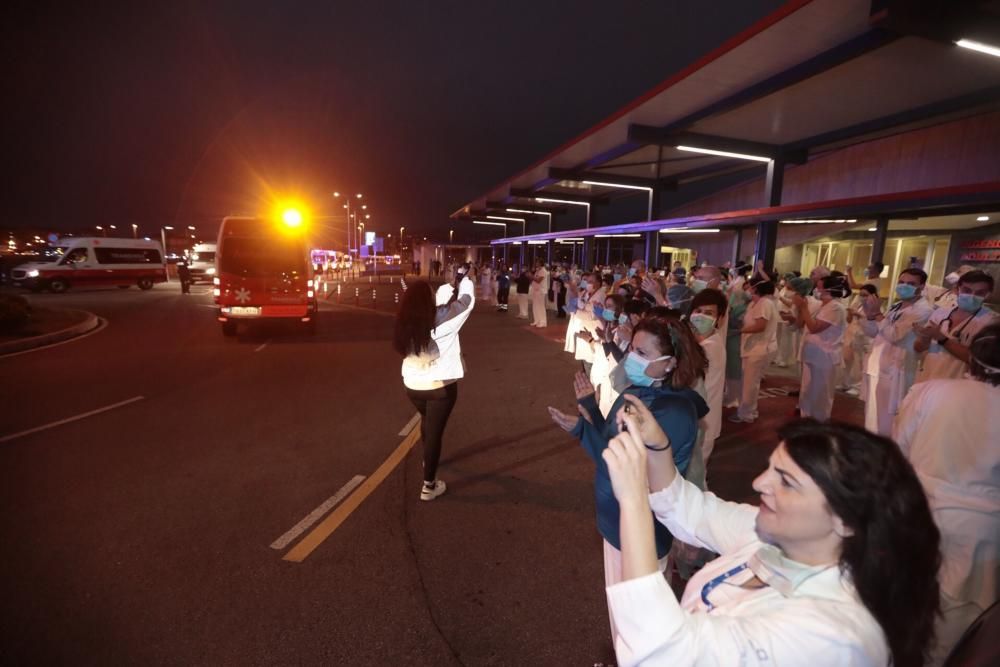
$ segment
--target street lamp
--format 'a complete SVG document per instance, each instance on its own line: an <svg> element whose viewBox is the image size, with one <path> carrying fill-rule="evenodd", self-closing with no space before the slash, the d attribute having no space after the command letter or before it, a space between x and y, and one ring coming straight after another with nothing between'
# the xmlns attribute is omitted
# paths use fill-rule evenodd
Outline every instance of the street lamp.
<svg viewBox="0 0 1000 667"><path fill-rule="evenodd" d="M450 230L449 231L449 243L450 245L453 241L453 238L454 230L452 229Z"/></svg>
<svg viewBox="0 0 1000 667"><path fill-rule="evenodd" d="M132 226L133 234L133 238L137 238L137 233L138 225L134 223L130 226Z"/></svg>
<svg viewBox="0 0 1000 667"><path fill-rule="evenodd" d="M102 232L102 236L106 237L106 232L103 226L97 224L96 229L97 230Z"/></svg>
<svg viewBox="0 0 1000 667"><path fill-rule="evenodd" d="M343 207L347 210L347 222L346 226L347 236L347 246L348 254L360 247L360 243L356 238L354 245L358 247L352 247L351 231L353 226L350 221L355 217L351 211L351 197L344 196L345 202ZM335 199L338 199L342 196L340 192L336 191L332 193ZM354 199L363 199L363 194L361 193L356 193Z"/></svg>

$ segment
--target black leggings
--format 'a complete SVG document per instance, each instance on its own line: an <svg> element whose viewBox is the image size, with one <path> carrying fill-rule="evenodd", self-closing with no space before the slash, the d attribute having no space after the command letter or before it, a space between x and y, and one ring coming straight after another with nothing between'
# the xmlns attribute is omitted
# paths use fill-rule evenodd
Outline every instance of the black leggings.
<svg viewBox="0 0 1000 667"><path fill-rule="evenodd" d="M436 480L436 474L441 452L442 438L448 419L457 399L458 382L456 381L437 389L429 390L414 390L407 388L408 397L421 416L421 438L423 442L424 462L424 481L429 482Z"/></svg>
<svg viewBox="0 0 1000 667"><path fill-rule="evenodd" d="M509 284L505 287L498 287L498 300L497 298L499 304L508 304L509 298L509 291L510 289Z"/></svg>

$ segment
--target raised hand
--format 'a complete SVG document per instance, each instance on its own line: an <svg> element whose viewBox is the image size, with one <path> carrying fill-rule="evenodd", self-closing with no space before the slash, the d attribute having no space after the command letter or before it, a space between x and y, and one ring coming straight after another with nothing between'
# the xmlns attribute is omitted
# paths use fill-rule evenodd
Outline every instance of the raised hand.
<svg viewBox="0 0 1000 667"><path fill-rule="evenodd" d="M657 449L662 449L669 446L669 439L657 422L648 407L635 395L626 393L622 395L626 404L616 413L615 418L619 431L628 430L634 434L639 436L643 443Z"/></svg>
<svg viewBox="0 0 1000 667"><path fill-rule="evenodd" d="M549 406L547 409L554 423L556 423L563 431L571 432L574 428L581 417L569 415L553 407Z"/></svg>
<svg viewBox="0 0 1000 667"><path fill-rule="evenodd" d="M574 390L577 401L595 393L595 388L587 376L583 372L579 371L575 374L574 381Z"/></svg>
<svg viewBox="0 0 1000 667"><path fill-rule="evenodd" d="M640 439L627 432L622 432L611 440L602 454L608 468L614 494L622 506L647 502L648 489L646 449Z"/></svg>

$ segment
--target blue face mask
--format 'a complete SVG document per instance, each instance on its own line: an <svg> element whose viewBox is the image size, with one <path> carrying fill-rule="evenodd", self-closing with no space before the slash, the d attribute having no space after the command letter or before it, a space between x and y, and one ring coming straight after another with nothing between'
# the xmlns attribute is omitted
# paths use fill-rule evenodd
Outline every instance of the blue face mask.
<svg viewBox="0 0 1000 667"><path fill-rule="evenodd" d="M691 283L691 290L697 294L706 289L708 285L707 281L700 280L695 278Z"/></svg>
<svg viewBox="0 0 1000 667"><path fill-rule="evenodd" d="M634 268L629 268L628 270L628 274L627 274L629 278L634 277L638 271Z"/></svg>
<svg viewBox="0 0 1000 667"><path fill-rule="evenodd" d="M985 299L984 297L973 295L975 294L959 294L957 297L957 306L964 311L974 313L981 309L984 303Z"/></svg>
<svg viewBox="0 0 1000 667"><path fill-rule="evenodd" d="M614 275L613 273L613 278L616 283L621 280L623 276L619 273L615 273Z"/></svg>
<svg viewBox="0 0 1000 667"><path fill-rule="evenodd" d="M610 309L604 309L602 312L602 317L605 321L609 322L613 322L617 319L615 315L614 310Z"/></svg>
<svg viewBox="0 0 1000 667"><path fill-rule="evenodd" d="M903 300L911 300L916 294L917 287L906 283L900 283L896 285L895 290L898 297Z"/></svg>
<svg viewBox="0 0 1000 667"><path fill-rule="evenodd" d="M653 360L646 360L633 351L628 354L623 364L624 370L628 379L632 385L646 387L651 386L656 380L645 373L648 366L655 361L659 361L669 359L669 356L662 356Z"/></svg>

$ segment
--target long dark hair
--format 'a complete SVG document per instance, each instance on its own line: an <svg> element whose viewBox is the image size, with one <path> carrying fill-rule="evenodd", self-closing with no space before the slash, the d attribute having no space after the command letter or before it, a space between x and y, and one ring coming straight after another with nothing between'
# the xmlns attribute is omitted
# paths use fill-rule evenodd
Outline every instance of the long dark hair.
<svg viewBox="0 0 1000 667"><path fill-rule="evenodd" d="M436 309L436 295L428 281L419 280L409 284L401 299L395 323L393 346L397 353L404 357L428 350L431 344L431 333L435 325Z"/></svg>
<svg viewBox="0 0 1000 667"><path fill-rule="evenodd" d="M823 493L830 508L853 533L843 539L840 560L841 570L849 573L863 603L879 623L888 641L894 667L918 667L923 665L926 651L931 644L939 600L937 575L941 560L939 547L940 535L932 517L926 496L914 470L893 441L855 426L843 424L820 424L810 418L787 423L777 432L788 454L816 483Z"/></svg>
<svg viewBox="0 0 1000 667"><path fill-rule="evenodd" d="M645 332L657 338L661 355L670 355L676 359L677 364L669 379L669 385L676 389L692 387L699 377L704 377L708 364L707 357L688 325L677 317L652 316L648 314L633 329L633 339L640 332Z"/></svg>

